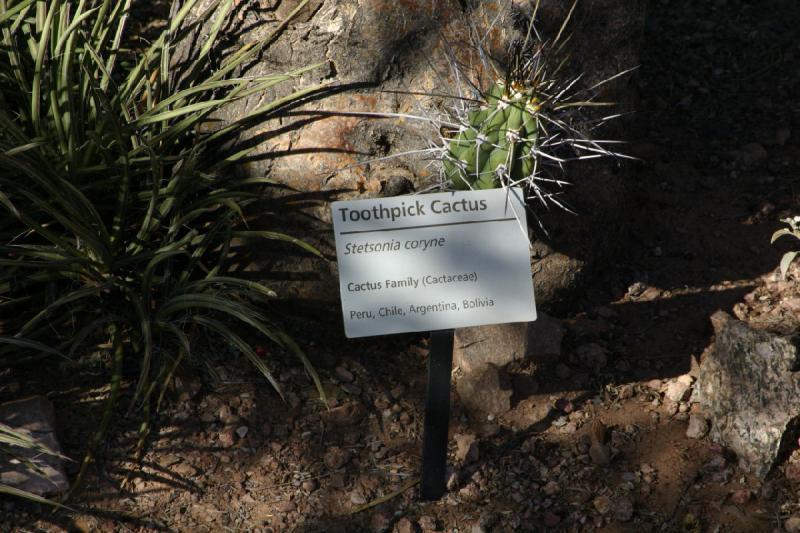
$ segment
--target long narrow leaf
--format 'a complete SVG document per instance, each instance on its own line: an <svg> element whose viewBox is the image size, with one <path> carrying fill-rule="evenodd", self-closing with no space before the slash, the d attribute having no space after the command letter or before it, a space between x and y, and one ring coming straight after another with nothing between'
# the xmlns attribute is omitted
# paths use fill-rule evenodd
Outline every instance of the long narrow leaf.
<svg viewBox="0 0 800 533"><path fill-rule="evenodd" d="M158 315L160 320L178 313L186 313L195 314L201 311L215 311L241 322L255 329L277 344L282 345L282 338L276 331L265 323L263 317L251 306L243 302L236 302L224 297L195 293L175 296L166 302L159 311Z"/></svg>
<svg viewBox="0 0 800 533"><path fill-rule="evenodd" d="M33 493L0 483L0 493L1 493L20 498L37 503L51 506L77 513L75 510L63 504L43 497Z"/></svg>
<svg viewBox="0 0 800 533"><path fill-rule="evenodd" d="M263 230L247 230L245 231L236 231L232 233L233 237L245 240L252 239L263 239L283 241L294 245L322 259L326 259L318 249L302 240L283 233Z"/></svg>
<svg viewBox="0 0 800 533"><path fill-rule="evenodd" d="M796 251L791 251L786 253L785 253L780 262L780 267L781 277L785 279L789 268L791 264L800 253L800 252Z"/></svg>
<svg viewBox="0 0 800 533"><path fill-rule="evenodd" d="M281 388L266 365L250 346L243 339L237 335L228 327L222 323L207 317L197 315L191 317L191 321L214 331L222 336L237 348L237 349L247 357L250 361L268 381L284 401L285 399Z"/></svg>
<svg viewBox="0 0 800 533"><path fill-rule="evenodd" d="M3 336L0 336L0 344L9 344L20 348L32 350L58 356L66 359L70 359L60 352L45 344L37 341L19 338Z"/></svg>
<svg viewBox="0 0 800 533"><path fill-rule="evenodd" d="M275 292L267 287L260 283L249 280L227 276L215 276L210 278L192 282L186 285L186 290L190 292L203 290L206 288L215 286L225 290L241 289L245 291L249 294L254 293L269 299L273 299L277 296Z"/></svg>
<svg viewBox="0 0 800 533"><path fill-rule="evenodd" d="M284 345L299 359L300 359L307 372L312 379L320 396L320 398L326 406L328 405L326 393L319 376L312 364L306 355L294 341L290 336L282 332L278 332L278 335Z"/></svg>
<svg viewBox="0 0 800 533"><path fill-rule="evenodd" d="M38 0L23 0L18 3L10 8L4 8L0 13L0 25L16 15L26 10Z"/></svg>
<svg viewBox="0 0 800 533"><path fill-rule="evenodd" d="M48 42L51 36L50 29L52 21L61 2L52 1L40 33L40 39L36 53L31 99L31 113L32 121L36 131L40 136L44 131L44 127L41 117L41 100L43 69L44 60L47 49Z"/></svg>
<svg viewBox="0 0 800 533"><path fill-rule="evenodd" d="M40 322L65 305L87 298L98 295L108 289L108 285L104 284L96 287L87 287L70 292L48 305L22 326L16 336L23 337L35 327Z"/></svg>

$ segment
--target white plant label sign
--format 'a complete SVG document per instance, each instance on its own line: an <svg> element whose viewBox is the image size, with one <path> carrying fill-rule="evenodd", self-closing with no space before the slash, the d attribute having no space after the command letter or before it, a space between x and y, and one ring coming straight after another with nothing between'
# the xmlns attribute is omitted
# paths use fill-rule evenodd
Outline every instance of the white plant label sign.
<svg viewBox="0 0 800 533"><path fill-rule="evenodd" d="M350 338L407 332L428 331L489 324L534 321L536 317L525 209L520 188L459 192L335 202L332 207L345 333Z"/></svg>

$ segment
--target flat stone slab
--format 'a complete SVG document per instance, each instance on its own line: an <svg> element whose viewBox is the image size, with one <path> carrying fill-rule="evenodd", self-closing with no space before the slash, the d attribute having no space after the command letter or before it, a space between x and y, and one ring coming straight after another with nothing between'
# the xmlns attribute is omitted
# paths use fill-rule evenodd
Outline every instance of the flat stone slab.
<svg viewBox="0 0 800 533"><path fill-rule="evenodd" d="M0 483L25 491L44 496L64 492L68 489L69 485L59 457L38 451L17 447L11 447L11 457L0 453ZM60 447L54 431L54 409L51 402L43 396L36 396L28 398L0 404L0 423L5 425L16 431L32 438L34 441L52 451L60 454Z"/></svg>
<svg viewBox="0 0 800 533"><path fill-rule="evenodd" d="M539 311L537 320L533 322L490 325L456 329L454 340L454 362L466 373L470 373L487 364L503 367L512 362L528 358L536 360L545 360L558 358L561 354L561 345L565 329L559 321Z"/></svg>
<svg viewBox="0 0 800 533"><path fill-rule="evenodd" d="M509 378L498 366L488 364L464 376L456 382L456 389L461 401L473 420L484 422L489 415L499 416L511 410L511 397L513 392Z"/></svg>
<svg viewBox="0 0 800 533"><path fill-rule="evenodd" d="M709 438L736 452L741 467L763 479L797 439L797 423L800 418L800 373L798 369L798 350L792 338L777 335L750 327L747 323L736 320L721 311L711 317L716 333L715 347L703 357L691 401L700 403L711 424Z"/></svg>

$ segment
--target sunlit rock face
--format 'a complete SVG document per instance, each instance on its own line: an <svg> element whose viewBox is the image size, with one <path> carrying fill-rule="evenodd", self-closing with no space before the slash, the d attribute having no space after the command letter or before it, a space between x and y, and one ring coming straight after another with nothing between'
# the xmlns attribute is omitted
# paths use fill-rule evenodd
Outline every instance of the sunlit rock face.
<svg viewBox="0 0 800 533"><path fill-rule="evenodd" d="M319 84L330 84L305 98L302 104L285 107L279 113L258 118L241 141L254 148L240 169L249 175L267 176L315 200L307 211L324 222L331 220L327 201L337 198L388 196L423 190L439 182L440 165L425 150L440 140L440 119L461 102L455 96L474 97L468 78L480 85L492 83L509 60L512 42L524 40L536 1L312 0L296 15L245 73L253 76L287 72L318 63L318 67L291 80L231 104L207 127L215 128L295 90ZM531 204L550 236L532 223L534 276L539 304L555 303L581 285L589 270L601 268L618 243L624 217L629 166L614 157L564 164L564 179L571 183L560 197L578 216ZM559 74L566 80L581 76L571 91L582 91L637 65L645 3L640 0L582 0L570 15L571 2L543 0L535 14L536 28L545 47L559 35L567 58ZM269 39L300 2L279 1L241 2L223 30L232 46ZM598 116L628 112L636 106L631 75L624 75L583 94L616 106L596 109ZM631 127L623 119L611 122L592 135L610 139L624 139ZM294 295L313 294L326 300L324 284L293 285ZM292 260L291 268L310 269L323 277L335 275L329 267ZM405 117L374 118L363 113L401 113ZM313 241L328 250L322 226ZM481 59L481 55L497 59L493 68Z"/></svg>

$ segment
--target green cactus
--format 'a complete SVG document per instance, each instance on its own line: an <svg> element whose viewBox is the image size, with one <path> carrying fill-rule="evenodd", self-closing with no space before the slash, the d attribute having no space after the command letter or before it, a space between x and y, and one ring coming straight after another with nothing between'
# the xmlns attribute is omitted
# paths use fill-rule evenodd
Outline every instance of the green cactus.
<svg viewBox="0 0 800 533"><path fill-rule="evenodd" d="M467 123L448 143L446 156L443 161L444 174L455 189L489 189L522 181L533 173L539 129L539 102L533 91L513 83L509 86L501 81L496 81L484 96L485 102L480 108L467 113Z"/></svg>

